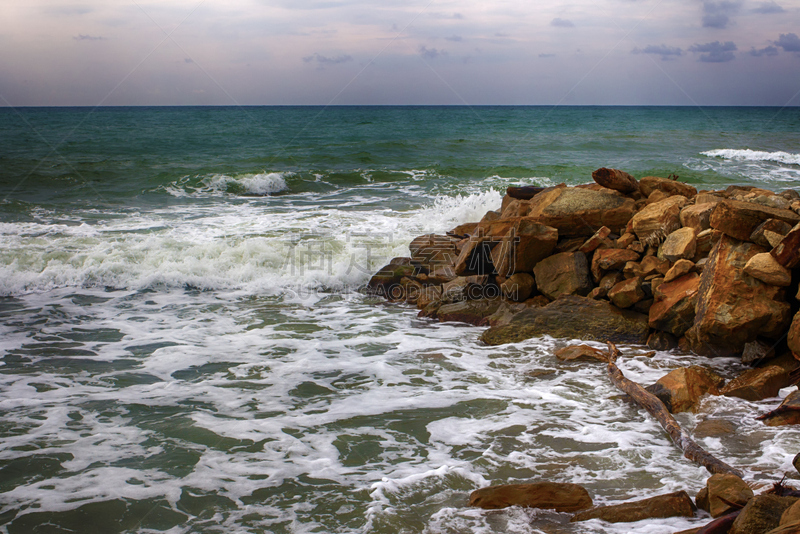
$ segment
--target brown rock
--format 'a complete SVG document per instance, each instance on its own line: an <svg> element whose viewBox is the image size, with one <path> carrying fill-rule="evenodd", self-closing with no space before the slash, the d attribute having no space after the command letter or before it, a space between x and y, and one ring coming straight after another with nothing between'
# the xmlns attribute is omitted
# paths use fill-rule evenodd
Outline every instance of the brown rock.
<svg viewBox="0 0 800 534"><path fill-rule="evenodd" d="M368 284L367 291L373 294L379 295L391 300L401 300L405 298L405 292L400 284L403 277L413 277L415 273L415 266L394 263L390 263L379 270L376 274L372 276Z"/></svg>
<svg viewBox="0 0 800 534"><path fill-rule="evenodd" d="M591 174L596 183L604 187L618 191L624 194L632 193L639 190L638 184L635 178L626 172L616 169L600 168Z"/></svg>
<svg viewBox="0 0 800 534"><path fill-rule="evenodd" d="M660 243L668 235L680 227L680 212L686 201L686 197L677 195L662 201L650 204L634 215L631 221L631 228L641 242L651 245Z"/></svg>
<svg viewBox="0 0 800 534"><path fill-rule="evenodd" d="M649 311L649 325L653 328L667 332L679 337L683 336L694 324L697 295L700 287L701 277L695 273L691 273L668 283L662 283L654 293L655 302Z"/></svg>
<svg viewBox="0 0 800 534"><path fill-rule="evenodd" d="M780 526L767 532L766 534L800 534L800 520L787 523L782 522Z"/></svg>
<svg viewBox="0 0 800 534"><path fill-rule="evenodd" d="M797 501L786 510L784 512L781 517L780 521L780 525L784 525L800 521L800 501Z"/></svg>
<svg viewBox="0 0 800 534"><path fill-rule="evenodd" d="M527 273L520 272L513 275L504 282L500 287L503 295L507 298L514 301L522 302L528 299L533 291L535 284L533 276Z"/></svg>
<svg viewBox="0 0 800 534"><path fill-rule="evenodd" d="M688 228L681 228L669 234L659 248L658 253L658 257L674 262L680 259L691 259L695 256L696 250L696 242L695 229L686 227Z"/></svg>
<svg viewBox="0 0 800 534"><path fill-rule="evenodd" d="M787 235L792 229L791 225L783 221L775 219L767 219L753 231L749 240L770 250L779 244L783 237Z"/></svg>
<svg viewBox="0 0 800 534"><path fill-rule="evenodd" d="M756 229L767 219L774 218L794 225L800 222L800 216L792 211L773 208L753 203L733 200L727 200L718 204L712 213L710 221L711 227L719 230L729 236L742 241L747 241Z"/></svg>
<svg viewBox="0 0 800 534"><path fill-rule="evenodd" d="M787 337L788 347L799 361L800 359L800 311L794 317L789 329Z"/></svg>
<svg viewBox="0 0 800 534"><path fill-rule="evenodd" d="M562 348L556 351L555 355L559 360L566 361L582 360L583 361L598 361L607 362L608 360L605 351L602 351L588 345L581 344L579 345L570 345Z"/></svg>
<svg viewBox="0 0 800 534"><path fill-rule="evenodd" d="M426 286L420 293L417 299L417 307L421 309L425 308L432 302L437 301L441 301L442 291L441 286Z"/></svg>
<svg viewBox="0 0 800 534"><path fill-rule="evenodd" d="M462 322L478 326L485 323L485 319L495 313L499 307L502 301L498 298L494 299L465 300L448 304L444 304L439 307L435 316L442 322Z"/></svg>
<svg viewBox="0 0 800 534"><path fill-rule="evenodd" d="M733 434L737 427L732 423L726 420L720 419L706 419L697 424L693 433L695 438L714 437L719 437Z"/></svg>
<svg viewBox="0 0 800 534"><path fill-rule="evenodd" d="M678 347L678 341L676 337L666 332L655 331L650 334L647 340L647 346L654 350L667 351Z"/></svg>
<svg viewBox="0 0 800 534"><path fill-rule="evenodd" d="M635 202L616 193L576 188L555 188L536 195L531 201L531 209L529 216L543 224L558 229L560 236L590 236L603 226L607 226L613 231L624 228L635 212Z"/></svg>
<svg viewBox="0 0 800 534"><path fill-rule="evenodd" d="M694 517L695 507L689 495L684 491L673 493L633 502L629 502L616 505L598 507L578 513L571 518L571 522L582 521L592 519L600 519L611 523L640 521L644 519L674 517L678 516L687 517Z"/></svg>
<svg viewBox="0 0 800 534"><path fill-rule="evenodd" d="M592 506L592 499L584 488L576 484L545 482L540 482L529 484L520 484L493 486L477 490L471 493L469 500L470 506L486 509L499 509L511 506L518 506L554 510L558 512L573 512L586 509Z"/></svg>
<svg viewBox="0 0 800 534"><path fill-rule="evenodd" d="M515 314L523 310L527 307L525 303L514 303L506 301L503 301L494 313L486 318L485 324L489 326L495 326L508 324Z"/></svg>
<svg viewBox="0 0 800 534"><path fill-rule="evenodd" d="M632 250L624 249L603 249L601 250L596 250L592 259L591 269L592 275L595 281L599 281L606 271L617 270L621 270L628 261L637 261L641 256Z"/></svg>
<svg viewBox="0 0 800 534"><path fill-rule="evenodd" d="M625 233L617 239L615 243L615 248L625 249L629 247L636 239L635 234L629 233Z"/></svg>
<svg viewBox="0 0 800 534"><path fill-rule="evenodd" d="M494 269L491 255L492 251L514 227L519 224L519 219L503 219L495 221L477 224L474 232L465 243L454 263L454 271L458 276L476 274L491 274Z"/></svg>
<svg viewBox="0 0 800 534"><path fill-rule="evenodd" d="M800 224L797 224L780 242L771 252L771 253L780 264L789 269L793 269L800 265Z"/></svg>
<svg viewBox="0 0 800 534"><path fill-rule="evenodd" d="M751 276L767 284L775 286L786 287L790 285L792 280L791 272L780 264L770 253L764 252L753 256L745 265L744 271Z"/></svg>
<svg viewBox="0 0 800 534"><path fill-rule="evenodd" d="M800 424L800 390L795 390L786 397L776 409L756 418L762 421L769 426L780 426Z"/></svg>
<svg viewBox="0 0 800 534"><path fill-rule="evenodd" d="M686 259L681 259L676 261L674 265L669 270L665 275L664 280L665 284L671 282L691 272L695 266L694 262Z"/></svg>
<svg viewBox="0 0 800 534"><path fill-rule="evenodd" d="M745 344L742 355L742 363L747 364L756 364L764 360L774 357L774 345L768 344L760 340L756 340Z"/></svg>
<svg viewBox="0 0 800 534"><path fill-rule="evenodd" d="M743 480L737 476L732 474L715 474L708 479L706 483L708 490L709 513L715 518L720 517L741 508L754 496L753 492Z"/></svg>
<svg viewBox="0 0 800 534"><path fill-rule="evenodd" d="M789 375L784 368L774 365L764 367L751 369L746 371L729 382L720 392L726 396L740 398L751 401L758 401L767 398L776 397L780 389L787 387L790 383Z"/></svg>
<svg viewBox="0 0 800 534"><path fill-rule="evenodd" d="M700 259L707 257L710 252L719 240L723 234L719 230L709 229L701 232L696 236L696 255L694 259L695 263L698 263Z"/></svg>
<svg viewBox="0 0 800 534"><path fill-rule="evenodd" d="M546 190L546 188L535 186L522 186L516 187L512 186L507 188L506 195L509 198L514 199L529 200L538 194Z"/></svg>
<svg viewBox="0 0 800 534"><path fill-rule="evenodd" d="M702 396L708 393L712 395L719 395L724 382L723 378L711 371L698 366L693 366L674 370L661 378L654 384L645 388L660 399L671 413L676 413L695 410Z"/></svg>
<svg viewBox="0 0 800 534"><path fill-rule="evenodd" d="M765 251L761 247L725 236L715 246L703 271L698 292L694 325L686 333L688 345L697 354L713 356L739 356L745 344L760 336L772 339L782 337L791 320L789 303L785 302L782 288L768 285L744 273L744 266L754 255Z"/></svg>
<svg viewBox="0 0 800 534"><path fill-rule="evenodd" d="M686 206L681 210L680 217L680 221L683 227L688 227L693 228L697 234L710 228L710 217L715 207L716 203L706 203L702 204L697 204Z"/></svg>
<svg viewBox="0 0 800 534"><path fill-rule="evenodd" d="M656 256L645 256L640 263L640 268L639 275L646 278L650 276L658 274L664 275L670 270L670 262L667 260L659 258Z"/></svg>
<svg viewBox="0 0 800 534"><path fill-rule="evenodd" d="M614 305L620 308L629 308L638 302L646 298L646 295L642 287L643 280L637 276L620 282L611 288L608 293L608 297Z"/></svg>
<svg viewBox="0 0 800 534"><path fill-rule="evenodd" d="M508 276L521 272L531 272L537 263L551 254L558 241L558 231L554 228L543 225L529 218L522 218L515 223L508 232L492 250L491 256L496 272L501 276Z"/></svg>
<svg viewBox="0 0 800 534"><path fill-rule="evenodd" d="M534 269L534 277L539 291L552 300L563 295L586 295L592 290L593 285L589 276L589 269L586 255L580 252L555 254L539 262Z"/></svg>
<svg viewBox="0 0 800 534"><path fill-rule="evenodd" d="M796 502L798 498L790 497L781 497L770 494L761 494L750 499L732 525L729 534L744 534L765 533L779 526L780 518L784 511Z"/></svg>
<svg viewBox="0 0 800 534"><path fill-rule="evenodd" d="M585 254L589 254L595 250L606 241L611 232L610 228L603 226L578 249L581 252Z"/></svg>
<svg viewBox="0 0 800 534"><path fill-rule="evenodd" d="M605 342L637 344L645 344L648 335L647 316L626 310L620 310L608 302L595 300L577 296L565 296L541 308L529 308L515 315L507 325L490 328L481 336L481 340L488 345L497 345L522 341L536 336L549 335L556 338L581 339Z"/></svg>
<svg viewBox="0 0 800 534"><path fill-rule="evenodd" d="M665 178L649 176L642 178L639 182L640 189L645 196L649 196L653 191L658 190L665 192L671 196L676 195L681 195L687 198L692 198L697 194L697 190L693 187L687 184L678 181Z"/></svg>
<svg viewBox="0 0 800 534"><path fill-rule="evenodd" d="M646 198L646 205L648 205L656 203L666 199L670 197L671 195L663 191L659 190L655 190Z"/></svg>

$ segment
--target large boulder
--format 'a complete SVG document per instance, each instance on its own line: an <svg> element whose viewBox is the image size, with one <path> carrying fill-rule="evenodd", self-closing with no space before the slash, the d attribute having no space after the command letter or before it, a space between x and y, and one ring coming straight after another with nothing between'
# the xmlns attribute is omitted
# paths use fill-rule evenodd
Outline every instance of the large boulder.
<svg viewBox="0 0 800 534"><path fill-rule="evenodd" d="M482 325L488 317L494 314L497 310L502 302L498 297L494 299L465 300L448 304L444 304L439 307L436 316L441 322L462 322L474 325Z"/></svg>
<svg viewBox="0 0 800 534"><path fill-rule="evenodd" d="M745 482L738 476L731 474L714 474L706 482L708 505L707 511L715 518L720 517L736 510L745 505L754 496L753 492Z"/></svg>
<svg viewBox="0 0 800 534"><path fill-rule="evenodd" d="M744 534L765 533L778 527L782 514L799 499L795 497L782 497L770 494L761 494L749 500L731 526L728 534Z"/></svg>
<svg viewBox="0 0 800 534"><path fill-rule="evenodd" d="M784 287L790 286L792 281L792 276L790 271L779 263L772 254L765 252L753 256L744 267L744 271L751 276L769 285Z"/></svg>
<svg viewBox="0 0 800 534"><path fill-rule="evenodd" d="M571 522L599 519L612 523L623 522L632 522L654 518L681 517L693 517L695 513L695 505L685 490L642 500L615 505L598 507L578 513L571 518Z"/></svg>
<svg viewBox="0 0 800 534"><path fill-rule="evenodd" d="M516 506L554 510L558 512L573 512L586 509L592 506L592 499L584 488L576 484L547 482L536 482L538 483L503 485L482 488L471 493L469 500L470 506L486 509L499 509L511 506Z"/></svg>
<svg viewBox="0 0 800 534"><path fill-rule="evenodd" d="M519 222L518 218L489 221L483 221L476 226L473 233L462 247L458 256L454 262L455 275L490 274L495 270L492 261L492 251Z"/></svg>
<svg viewBox="0 0 800 534"><path fill-rule="evenodd" d="M658 257L673 262L683 259L691 260L695 256L697 243L695 230L690 227L683 227L669 234L659 248L658 253Z"/></svg>
<svg viewBox="0 0 800 534"><path fill-rule="evenodd" d="M742 241L749 240L754 231L766 220L772 218L794 225L800 222L800 216L790 210L774 208L750 202L745 202L734 200L726 200L718 204L711 215L710 222L712 228L717 229L729 236Z"/></svg>
<svg viewBox="0 0 800 534"><path fill-rule="evenodd" d="M620 308L628 308L641 301L647 296L643 288L643 279L639 277L635 277L621 281L613 286L607 293L609 300L616 306Z"/></svg>
<svg viewBox="0 0 800 534"><path fill-rule="evenodd" d="M535 281L532 275L524 272L520 272L513 275L500 285L502 295L511 300L518 302L522 302L528 299L531 295L535 287Z"/></svg>
<svg viewBox="0 0 800 534"><path fill-rule="evenodd" d="M534 268L534 277L539 291L550 299L555 299L564 295L586 295L592 290L593 286L589 273L589 267L586 255L580 252L569 253L565 252L553 255L539 262Z"/></svg>
<svg viewBox="0 0 800 534"><path fill-rule="evenodd" d="M538 262L550 256L558 242L558 230L544 225L530 218L520 218L509 231L492 250L492 260L496 273L505 277L521 272L531 272Z"/></svg>
<svg viewBox="0 0 800 534"><path fill-rule="evenodd" d="M795 390L786 397L776 409L756 418L762 420L768 426L780 426L800 424L800 390Z"/></svg>
<svg viewBox="0 0 800 534"><path fill-rule="evenodd" d="M636 206L634 200L622 196L617 193L578 188L561 187L543 191L530 200L531 208L528 216L543 224L558 229L560 236L591 236L603 225L618 233L625 227L635 212Z"/></svg>
<svg viewBox="0 0 800 534"><path fill-rule="evenodd" d="M626 249L602 249L595 251L592 258L591 269L592 275L595 281L599 281L607 271L620 270L629 262L636 261L641 257L637 252Z"/></svg>
<svg viewBox="0 0 800 534"><path fill-rule="evenodd" d="M689 227L694 229L698 233L710 228L710 217L717 203L708 202L703 204L696 204L684 207L681 211L680 216L680 221L683 227Z"/></svg>
<svg viewBox="0 0 800 534"><path fill-rule="evenodd" d="M751 401L757 401L778 396L779 390L790 385L791 381L787 370L777 364L768 366L750 369L733 379L721 389L721 393L726 396L740 398Z"/></svg>
<svg viewBox="0 0 800 534"><path fill-rule="evenodd" d="M792 269L800 265L800 224L797 224L779 243L771 252L778 262L786 268Z"/></svg>
<svg viewBox="0 0 800 534"><path fill-rule="evenodd" d="M676 413L695 410L702 396L706 394L719 395L724 382L723 378L710 370L697 366L692 366L674 370L661 378L654 384L645 388L660 399L671 413Z"/></svg>
<svg viewBox="0 0 800 534"><path fill-rule="evenodd" d="M697 193L696 188L687 184L678 181L659 177L650 176L642 178L639 182L639 186L642 193L645 197L649 197L654 191L659 190L671 196L676 195L680 195L689 198L693 198Z"/></svg>
<svg viewBox="0 0 800 534"><path fill-rule="evenodd" d="M681 195L676 195L661 201L650 204L637 213L631 220L631 228L640 242L650 245L655 245L662 241L671 233L681 227L680 214L681 208L686 204L687 198Z"/></svg>
<svg viewBox="0 0 800 534"><path fill-rule="evenodd" d="M800 360L800 311L794 317L788 332L787 340L789 348L798 360Z"/></svg>
<svg viewBox="0 0 800 534"><path fill-rule="evenodd" d="M695 306L700 285L700 276L695 273L691 273L670 282L661 283L654 292L654 303L649 312L649 324L652 328L670 333L678 337L682 336L692 327L695 317Z"/></svg>
<svg viewBox="0 0 800 534"><path fill-rule="evenodd" d="M409 258L395 258L387 265L382 268L372 276L368 283L367 290L369 293L379 295L391 300L399 300L404 298L405 293L401 285L401 280L406 277L413 277L416 271L415 267L411 265Z"/></svg>
<svg viewBox="0 0 800 534"><path fill-rule="evenodd" d="M644 344L648 336L647 316L628 310L620 310L608 302L576 296L565 296L541 308L529 308L515 315L508 324L488 329L481 337L482 341L489 345L497 345L522 341L534 337L546 335L558 338L581 339L604 342L611 341L615 343Z"/></svg>
<svg viewBox="0 0 800 534"><path fill-rule="evenodd" d="M791 320L790 306L784 299L784 291L780 288L765 284L745 273L744 268L748 261L757 254L765 252L763 248L753 244L736 240L726 235L722 237L712 251L701 277L694 324L686 333L689 348L699 354L713 356L737 356L741 354L745 343L755 340L757 336L776 339L783 335Z"/></svg>
<svg viewBox="0 0 800 534"><path fill-rule="evenodd" d="M621 170L604 168L600 168L592 173L592 177L596 183L604 187L615 190L625 194L632 193L639 190L639 186L635 178L631 175Z"/></svg>
<svg viewBox="0 0 800 534"><path fill-rule="evenodd" d="M792 226L785 222L775 219L768 219L756 228L750 238L751 241L762 246L770 250L778 245L781 241L791 230Z"/></svg>

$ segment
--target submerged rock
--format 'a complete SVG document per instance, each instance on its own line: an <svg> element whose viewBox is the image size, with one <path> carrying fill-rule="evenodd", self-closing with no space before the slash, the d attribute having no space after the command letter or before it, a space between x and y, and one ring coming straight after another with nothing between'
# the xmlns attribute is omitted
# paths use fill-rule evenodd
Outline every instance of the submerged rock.
<svg viewBox="0 0 800 534"><path fill-rule="evenodd" d="M470 506L488 509L499 509L511 506L518 506L554 510L558 512L573 512L586 509L592 506L593 502L587 491L582 487L576 484L547 482L538 482L529 484L517 484L493 486L477 490L471 493L469 500Z"/></svg>
<svg viewBox="0 0 800 534"><path fill-rule="evenodd" d="M645 389L660 399L671 413L676 413L693 410L696 408L702 396L706 394L719 395L724 383L724 379L715 373L699 366L692 366L674 370L661 378L654 384Z"/></svg>
<svg viewBox="0 0 800 534"><path fill-rule="evenodd" d="M633 522L651 518L684 517L694 517L695 507L693 502L685 490L638 501L628 502L616 505L598 507L578 513L571 518L571 522L583 521L591 519L600 519L611 523L624 522Z"/></svg>

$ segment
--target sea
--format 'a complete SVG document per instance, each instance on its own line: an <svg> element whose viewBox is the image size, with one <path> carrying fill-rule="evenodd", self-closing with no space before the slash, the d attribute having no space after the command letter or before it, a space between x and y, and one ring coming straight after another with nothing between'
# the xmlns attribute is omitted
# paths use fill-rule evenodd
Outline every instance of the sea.
<svg viewBox="0 0 800 534"><path fill-rule="evenodd" d="M385 301L363 291L371 275L394 257L409 255L408 244L418 234L444 232L498 208L507 186L588 183L597 167L621 168L637 177L672 175L703 190L744 184L773 190L800 189L800 108L650 107L174 107L0 108L0 533L450 533L670 533L702 525L710 516L648 520L631 524L569 523L570 514L518 507L489 511L468 507L469 492L488 485L545 481L580 483L598 504L610 504L684 490L694 497L710 474L685 458L657 423L611 385L602 364L558 362L553 351L574 341L543 337L505 346L484 346L478 339L484 328L419 318L413 306ZM792 460L800 450L800 428L765 426L754 417L777 406L780 397L757 402L707 396L696 413L678 413L677 420L710 453L742 470L753 487L765 488L784 477L800 486ZM739 361L623 346L620 368L643 386L684 365L703 364L730 378L745 369ZM713 436L702 430L709 420L735 431Z"/></svg>

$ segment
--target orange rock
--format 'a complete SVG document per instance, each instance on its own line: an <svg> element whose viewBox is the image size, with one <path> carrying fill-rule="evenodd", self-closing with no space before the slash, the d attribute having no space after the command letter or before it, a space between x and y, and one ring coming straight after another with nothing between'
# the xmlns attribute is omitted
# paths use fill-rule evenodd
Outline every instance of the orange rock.
<svg viewBox="0 0 800 534"><path fill-rule="evenodd" d="M670 195L681 195L687 198L692 198L698 193L694 187L679 181L659 177L649 176L642 178L639 182L640 189L645 196L649 196L653 191L658 190L662 191Z"/></svg>
<svg viewBox="0 0 800 534"><path fill-rule="evenodd" d="M719 395L725 380L715 373L699 366L692 366L674 370L661 378L654 384L645 389L657 396L672 414L696 409L701 397L705 394Z"/></svg>
<svg viewBox="0 0 800 534"><path fill-rule="evenodd" d="M711 227L717 229L730 236L743 241L748 241L755 230L766 220L772 218L794 225L800 222L800 215L789 210L774 208L750 202L745 202L733 200L727 200L718 204L712 213L710 221Z"/></svg>
<svg viewBox="0 0 800 534"><path fill-rule="evenodd" d="M518 506L554 510L558 512L573 512L586 509L592 506L592 499L584 488L576 484L545 482L540 482L529 484L520 484L493 486L477 490L471 493L469 500L470 506L488 509L499 509L511 506Z"/></svg>
<svg viewBox="0 0 800 534"><path fill-rule="evenodd" d="M729 382L720 392L725 396L741 398L747 400L756 401L777 396L780 389L787 387L790 383L789 375L785 369L775 365L764 367L751 369L746 371Z"/></svg>
<svg viewBox="0 0 800 534"><path fill-rule="evenodd" d="M800 265L800 224L797 224L780 242L772 251L771 253L780 264L789 269L792 269Z"/></svg>
<svg viewBox="0 0 800 534"><path fill-rule="evenodd" d="M649 324L652 328L670 333L678 337L682 336L694 325L696 300L700 285L701 277L695 273L690 273L673 281L661 283L654 292L655 301L649 312Z"/></svg>
<svg viewBox="0 0 800 534"><path fill-rule="evenodd" d="M573 253L563 253L555 254L537 263L534 269L534 276L538 290L550 299L565 295L587 295L593 288L589 273L588 262L585 254L578 252Z"/></svg>
<svg viewBox="0 0 800 534"><path fill-rule="evenodd" d="M654 518L661 518L681 516L686 517L693 517L695 512L695 506L688 494L682 491L637 501L608 506L603 506L577 513L571 518L571 522L582 521L592 519L599 519L609 522L631 522Z"/></svg>
<svg viewBox="0 0 800 534"><path fill-rule="evenodd" d="M631 218L631 228L641 242L648 244L658 244L668 235L680 227L680 211L687 201L686 197L676 195L659 202L648 205Z"/></svg>
<svg viewBox="0 0 800 534"><path fill-rule="evenodd" d="M631 193L639 190L639 186L635 178L626 172L616 169L600 168L591 174L596 183L604 187L618 191L624 194Z"/></svg>

